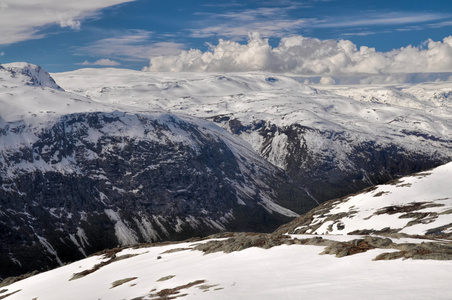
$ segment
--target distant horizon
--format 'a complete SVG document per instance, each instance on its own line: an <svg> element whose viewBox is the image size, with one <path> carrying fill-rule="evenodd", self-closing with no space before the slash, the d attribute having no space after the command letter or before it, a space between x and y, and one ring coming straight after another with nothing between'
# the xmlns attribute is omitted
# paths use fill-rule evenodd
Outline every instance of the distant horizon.
<svg viewBox="0 0 452 300"><path fill-rule="evenodd" d="M135 70L164 71L268 71L278 73L288 73L331 76L370 73L452 72L452 2L440 0L422 1L388 1L327 0L283 1L276 3L264 1L231 1L219 4L209 0L190 2L179 0L166 1L126 0L82 0L75 2L48 0L37 3L32 0L4 0L0 5L0 63L23 61L39 65L50 72L64 72L86 67L116 67Z"/></svg>

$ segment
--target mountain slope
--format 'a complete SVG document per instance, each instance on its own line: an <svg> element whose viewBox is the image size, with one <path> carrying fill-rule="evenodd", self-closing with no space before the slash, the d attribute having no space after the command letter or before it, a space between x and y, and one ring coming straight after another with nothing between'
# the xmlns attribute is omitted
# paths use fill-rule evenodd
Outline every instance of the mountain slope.
<svg viewBox="0 0 452 300"><path fill-rule="evenodd" d="M1 277L18 274L37 269L42 270L82 257L102 249L145 242L180 239L228 230L250 230L269 231L298 215L287 207L306 211L315 205L314 199L301 203L298 196L305 192L294 187L285 173L255 154L247 144L210 122L187 116L181 116L160 111L139 111L117 105L100 104L86 98L67 93L56 86L39 85L39 82L52 82L51 78L30 79L37 66L24 65L25 71L0 69L2 84L0 103L2 107L0 114L0 215Z"/></svg>
<svg viewBox="0 0 452 300"><path fill-rule="evenodd" d="M308 87L287 76L257 73L219 74L153 73L113 69L84 69L73 72L54 74L60 84L66 89L102 103L120 103L136 107L180 112L213 121L251 144L254 150L270 162L286 170L298 185L320 202L345 195L376 184L385 182L398 177L431 168L452 160L452 123L450 119L452 107L447 97L452 91L449 83L433 83L416 86L376 86Z"/></svg>
<svg viewBox="0 0 452 300"><path fill-rule="evenodd" d="M375 233L380 234L394 233L414 235L426 235L446 237L450 238L452 234L452 188L450 184L450 179L452 175L452 162L431 170L419 173L390 182L386 184L370 188L358 194L326 202L308 213L281 227L275 232L294 234L364 234Z"/></svg>

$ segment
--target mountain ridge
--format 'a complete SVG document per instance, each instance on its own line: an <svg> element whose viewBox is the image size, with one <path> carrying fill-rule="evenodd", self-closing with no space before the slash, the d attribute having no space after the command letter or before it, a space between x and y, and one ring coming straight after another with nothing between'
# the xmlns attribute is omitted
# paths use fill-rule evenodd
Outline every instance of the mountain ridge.
<svg viewBox="0 0 452 300"><path fill-rule="evenodd" d="M452 201L449 181L452 170L452 162L446 164L433 169L403 177L384 184L372 187L355 194L326 202L278 229L274 233L285 234L344 234L348 235L361 234L376 234L394 236L420 236L425 237L451 239L452 233L451 211Z"/></svg>

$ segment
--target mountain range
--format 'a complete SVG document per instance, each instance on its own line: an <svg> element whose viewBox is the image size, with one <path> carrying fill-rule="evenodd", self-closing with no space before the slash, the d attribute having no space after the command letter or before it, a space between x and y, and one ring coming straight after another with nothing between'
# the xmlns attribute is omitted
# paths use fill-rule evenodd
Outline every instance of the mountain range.
<svg viewBox="0 0 452 300"><path fill-rule="evenodd" d="M36 270L43 271L109 248L153 242L176 240L228 231L272 232L280 226L320 205L366 188L449 162L452 157L451 87L446 83L394 86L308 86L289 76L258 73L217 74L153 73L115 69L87 69L51 75L38 66L25 63L13 63L0 66L0 216L1 278ZM329 222L322 233L349 227L343 219L326 217ZM295 219L294 230L303 225L314 233L317 229L305 220ZM433 217L416 215L424 223ZM415 204L421 211L429 206ZM385 230L372 228L350 230Z"/></svg>
<svg viewBox="0 0 452 300"><path fill-rule="evenodd" d="M184 114L212 121L250 144L257 153L271 163L286 170L293 180L319 203L340 196L405 175L434 167L451 160L452 128L450 118L452 105L450 84L444 82L413 85L392 85L308 86L288 76L260 73L203 74L183 73L152 73L112 69L83 69L53 75L66 90L105 104L127 105L139 109L152 109Z"/></svg>

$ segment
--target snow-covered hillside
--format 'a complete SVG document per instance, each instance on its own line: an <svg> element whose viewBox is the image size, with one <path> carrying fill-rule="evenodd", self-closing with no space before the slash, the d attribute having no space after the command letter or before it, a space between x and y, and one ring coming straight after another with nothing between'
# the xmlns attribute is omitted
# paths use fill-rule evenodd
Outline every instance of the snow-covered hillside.
<svg viewBox="0 0 452 300"><path fill-rule="evenodd" d="M328 201L304 215L278 229L278 233L305 234L350 234L391 233L452 237L452 162L434 169L416 174L370 188L363 192L337 200Z"/></svg>
<svg viewBox="0 0 452 300"><path fill-rule="evenodd" d="M449 299L452 292L451 280L452 256L451 230L452 226L452 188L450 184L452 162L429 171L416 174L344 199L330 201L272 234L242 233L226 233L199 240L167 244L142 245L132 248L117 248L29 278L0 287L0 295L9 299L161 299L325 299Z"/></svg>
<svg viewBox="0 0 452 300"><path fill-rule="evenodd" d="M67 90L102 103L124 104L139 109L158 109L190 115L213 121L251 144L254 149L270 162L285 169L296 182L320 202L350 193L371 185L381 183L400 176L427 169L452 160L452 108L450 98L452 91L452 82L428 83L412 85L307 86L290 77L260 73L205 74L180 73L152 73L113 69L84 69L72 72L53 74L59 84Z"/></svg>
<svg viewBox="0 0 452 300"><path fill-rule="evenodd" d="M452 261L416 260L373 260L378 254L394 251L387 249L375 249L362 253L340 258L329 255L319 255L325 247L310 245L283 245L266 250L258 248L252 248L227 254L221 252L205 255L200 251L191 251L197 243L184 243L176 245L124 250L116 254L116 261L106 265L110 258L103 256L95 256L24 280L2 288L2 295L11 295L5 298L9 300L30 299L66 300L77 299L118 299L279 299L361 299L449 299L452 289L450 285ZM104 262L105 266L94 272L76 279L74 275L90 269Z"/></svg>

